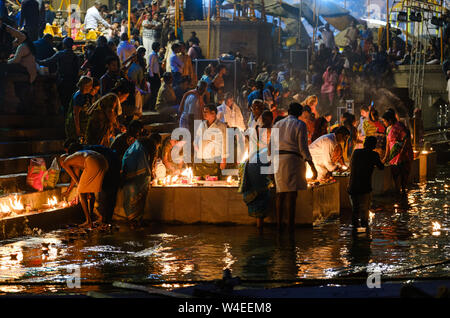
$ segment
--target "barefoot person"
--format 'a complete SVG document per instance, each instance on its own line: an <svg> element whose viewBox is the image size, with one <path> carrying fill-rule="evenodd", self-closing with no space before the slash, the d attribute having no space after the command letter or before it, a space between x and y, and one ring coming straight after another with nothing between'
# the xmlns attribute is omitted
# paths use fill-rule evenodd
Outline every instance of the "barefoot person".
<svg viewBox="0 0 450 318"><path fill-rule="evenodd" d="M297 196L297 191L307 189L306 172L306 168L305 161L309 164L313 173L313 179L317 178L317 172L310 154L308 146L306 125L298 119L302 112L302 106L297 103L290 103L288 111L289 116L279 121L273 126L272 130L278 129L279 135L279 142L278 146L279 152L279 156L275 156L274 160L278 160L278 171L275 171L276 197L276 206L278 229L280 232L283 219L283 211L287 210L289 214L289 230L292 232L294 228ZM271 143L269 148L273 153L275 145Z"/></svg>
<svg viewBox="0 0 450 318"><path fill-rule="evenodd" d="M71 155L64 155L60 157L60 166L65 169L72 179L72 181L78 185L77 192L87 221L80 226L88 226L92 228L91 214L94 210L95 194L101 191L104 176L109 167L106 159L100 154L94 151L89 150L77 151ZM102 219L101 215L97 213L97 221L101 223Z"/></svg>

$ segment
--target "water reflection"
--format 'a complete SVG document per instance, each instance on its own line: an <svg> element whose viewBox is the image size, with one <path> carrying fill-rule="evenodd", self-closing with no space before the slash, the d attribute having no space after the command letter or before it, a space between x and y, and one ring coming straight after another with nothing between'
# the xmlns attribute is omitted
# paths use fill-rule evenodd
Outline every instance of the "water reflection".
<svg viewBox="0 0 450 318"><path fill-rule="evenodd" d="M232 270L233 275L245 280L293 280L301 278L330 278L351 275L364 275L377 271L394 276L424 276L439 277L448 276L450 266L444 265L423 267L422 264L430 264L450 259L448 194L450 182L447 171L432 182L418 184L404 197L394 198L385 196L374 201L370 234L354 236L349 229L350 217L344 214L338 219L326 222L313 228L297 228L294 235L278 234L274 228L268 227L261 233L251 226L232 226L228 227L199 225L183 226L152 225L146 229L132 230L124 226L114 233L88 233L74 236L66 230L55 231L39 237L28 237L0 242L0 282L17 281L17 285L0 285L0 293L43 292L58 292L65 288L64 282L71 276L68 269L71 265L80 265L82 282L109 282L126 279L135 281L152 280L161 281L161 286L171 288L182 285L172 282L177 281L208 280L221 279L224 268ZM22 286L20 283L53 282L54 286ZM85 285L79 292L98 289L98 287ZM438 230L435 221L442 227Z"/></svg>

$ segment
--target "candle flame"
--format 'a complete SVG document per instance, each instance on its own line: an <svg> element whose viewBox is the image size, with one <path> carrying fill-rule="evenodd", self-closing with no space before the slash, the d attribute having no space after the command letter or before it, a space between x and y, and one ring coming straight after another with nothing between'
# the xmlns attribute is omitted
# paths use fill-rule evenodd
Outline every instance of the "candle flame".
<svg viewBox="0 0 450 318"><path fill-rule="evenodd" d="M0 210L2 213L6 213L11 212L11 210L9 206L5 204L1 203L3 204L0 204Z"/></svg>
<svg viewBox="0 0 450 318"><path fill-rule="evenodd" d="M344 171L349 169L348 168L346 165L343 165L342 167L342 171L343 169Z"/></svg>
<svg viewBox="0 0 450 318"><path fill-rule="evenodd" d="M439 231L441 228L441 224L440 226L439 222L435 221L432 222L433 230L434 231Z"/></svg>
<svg viewBox="0 0 450 318"><path fill-rule="evenodd" d="M56 197L54 195L52 198L48 198L47 203L48 206L51 207L55 207L58 203L58 201Z"/></svg>
<svg viewBox="0 0 450 318"><path fill-rule="evenodd" d="M229 176L227 179L227 183L232 183L233 179L232 181L232 176Z"/></svg>
<svg viewBox="0 0 450 318"><path fill-rule="evenodd" d="M17 195L14 196L14 201L10 199L9 198L10 205L13 210L19 211L24 209L24 205L22 204L20 199L17 198Z"/></svg>
<svg viewBox="0 0 450 318"><path fill-rule="evenodd" d="M309 165L307 165L306 170L306 176L305 174L306 179L312 179L313 175L313 173Z"/></svg>

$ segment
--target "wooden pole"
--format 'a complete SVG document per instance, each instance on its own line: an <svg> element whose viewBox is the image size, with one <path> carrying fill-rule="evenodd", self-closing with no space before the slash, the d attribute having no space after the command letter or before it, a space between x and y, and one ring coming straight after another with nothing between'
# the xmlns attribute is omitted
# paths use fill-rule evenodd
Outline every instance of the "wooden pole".
<svg viewBox="0 0 450 318"><path fill-rule="evenodd" d="M68 17L69 27L68 36L71 37L71 13L70 0L67 0L66 4L68 11Z"/></svg>
<svg viewBox="0 0 450 318"><path fill-rule="evenodd" d="M298 29L299 34L298 35L298 43L300 47L301 45L301 26L302 10L302 6L303 0L300 0L299 16Z"/></svg>
<svg viewBox="0 0 450 318"><path fill-rule="evenodd" d="M207 39L207 57L209 60L210 56L210 42L211 24L211 20L210 16L211 14L211 10L212 0L209 0L208 13L208 17L207 22L208 26Z"/></svg>
<svg viewBox="0 0 450 318"><path fill-rule="evenodd" d="M389 15L390 17L389 10L389 0L386 0L386 32L386 50L389 50Z"/></svg>
<svg viewBox="0 0 450 318"><path fill-rule="evenodd" d="M128 0L128 20L127 29L128 37L130 40L131 34L131 0Z"/></svg>
<svg viewBox="0 0 450 318"><path fill-rule="evenodd" d="M175 0L175 29L175 37L178 37L178 15L179 9L178 4L178 0Z"/></svg>
<svg viewBox="0 0 450 318"><path fill-rule="evenodd" d="M443 54L444 56L443 47L443 26L441 26L440 29L440 38L441 54L441 58L440 60L442 65L443 61ZM441 0L441 18L443 18L443 14L444 0Z"/></svg>

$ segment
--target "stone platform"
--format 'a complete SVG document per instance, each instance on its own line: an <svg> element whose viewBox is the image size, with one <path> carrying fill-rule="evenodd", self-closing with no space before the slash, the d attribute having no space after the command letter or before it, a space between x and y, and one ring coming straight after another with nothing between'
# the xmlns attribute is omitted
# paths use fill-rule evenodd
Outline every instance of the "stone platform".
<svg viewBox="0 0 450 318"><path fill-rule="evenodd" d="M251 225L255 223L255 218L248 216L248 209L241 194L237 192L237 186L212 187L204 186L195 186L191 187L152 187L149 192L146 207L146 218L157 222L191 224L195 223ZM311 225L334 215L339 215L339 184L335 182L310 187L306 190L299 191L297 201L296 225ZM271 192L273 199L269 214L265 221L267 223L276 223L275 202L275 190ZM116 209L116 214L123 214L121 193L119 194L118 203ZM287 213L285 216L287 221Z"/></svg>

